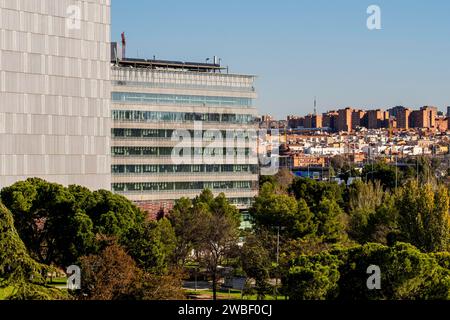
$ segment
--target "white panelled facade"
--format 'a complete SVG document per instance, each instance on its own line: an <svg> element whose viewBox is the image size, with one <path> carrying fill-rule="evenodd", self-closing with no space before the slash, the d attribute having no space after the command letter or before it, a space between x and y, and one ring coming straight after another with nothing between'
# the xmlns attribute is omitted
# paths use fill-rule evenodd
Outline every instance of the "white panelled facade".
<svg viewBox="0 0 450 320"><path fill-rule="evenodd" d="M110 0L0 0L0 188L30 177L38 177L65 185L74 184L83 185L91 189L111 189L110 135Z"/></svg>

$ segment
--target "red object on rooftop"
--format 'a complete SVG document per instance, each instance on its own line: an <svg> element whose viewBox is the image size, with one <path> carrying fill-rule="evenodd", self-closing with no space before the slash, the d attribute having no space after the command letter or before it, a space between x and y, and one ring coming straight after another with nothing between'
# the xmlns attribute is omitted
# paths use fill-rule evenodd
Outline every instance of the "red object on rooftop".
<svg viewBox="0 0 450 320"><path fill-rule="evenodd" d="M124 60L126 57L126 42L125 33L123 32L121 33L122 43L122 59Z"/></svg>

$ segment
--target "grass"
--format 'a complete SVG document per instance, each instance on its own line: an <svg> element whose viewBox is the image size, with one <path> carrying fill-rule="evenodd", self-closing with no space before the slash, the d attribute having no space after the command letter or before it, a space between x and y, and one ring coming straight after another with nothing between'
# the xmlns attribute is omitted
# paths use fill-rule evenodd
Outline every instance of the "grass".
<svg viewBox="0 0 450 320"><path fill-rule="evenodd" d="M10 286L11 287L1 288L0 289L0 300L6 300L13 292L14 288Z"/></svg>
<svg viewBox="0 0 450 320"><path fill-rule="evenodd" d="M63 278L53 278L51 282L49 277L48 279L47 277L48 283L48 285L53 286L59 286L66 285L67 283L67 278L65 277L61 277Z"/></svg>
<svg viewBox="0 0 450 320"><path fill-rule="evenodd" d="M231 289L230 291L226 290L217 290L217 299L220 300L257 300L257 295L246 295L242 298L240 290L235 290ZM203 296L212 299L213 295L213 290L185 290L186 295L195 296ZM267 295L264 300L275 300L275 297L271 295ZM278 296L278 300L285 300L285 296Z"/></svg>

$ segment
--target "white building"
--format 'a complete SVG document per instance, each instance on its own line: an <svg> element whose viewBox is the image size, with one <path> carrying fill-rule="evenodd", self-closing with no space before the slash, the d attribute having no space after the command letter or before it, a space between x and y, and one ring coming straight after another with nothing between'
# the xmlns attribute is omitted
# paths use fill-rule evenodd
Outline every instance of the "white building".
<svg viewBox="0 0 450 320"><path fill-rule="evenodd" d="M0 0L0 188L30 177L39 177L62 184L80 184L93 189L110 188L110 0Z"/></svg>
<svg viewBox="0 0 450 320"><path fill-rule="evenodd" d="M208 188L216 195L223 192L231 202L241 209L247 209L258 192L258 159L248 134L257 130L257 111L254 102L257 97L254 86L255 76L227 73L219 63L203 63L134 59L127 59L116 61L112 67L112 191L122 194L150 213L154 213L163 210L170 210L176 200L182 197L195 198L203 189ZM184 151L200 157L200 161L180 163L174 161L173 152L178 144L178 138L176 131L182 130L192 137L200 135L199 143L190 144ZM211 147L212 140L224 143L219 147ZM204 161L213 154L217 161ZM213 138L213 132L221 135L220 139ZM226 138L230 132L234 138Z"/></svg>
<svg viewBox="0 0 450 320"><path fill-rule="evenodd" d="M345 152L345 148L343 147L326 147L319 146L315 147L310 147L305 150L306 155L307 154L316 155L335 155L344 154Z"/></svg>

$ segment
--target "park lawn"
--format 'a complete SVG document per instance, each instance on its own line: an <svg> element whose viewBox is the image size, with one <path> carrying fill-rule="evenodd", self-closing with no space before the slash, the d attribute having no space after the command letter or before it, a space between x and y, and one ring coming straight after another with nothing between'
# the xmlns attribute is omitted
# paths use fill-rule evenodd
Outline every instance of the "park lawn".
<svg viewBox="0 0 450 320"><path fill-rule="evenodd" d="M230 290L230 292L227 290L218 290L217 292L217 296L218 300L257 300L257 295L245 295L243 298L241 295L241 291L237 290ZM188 295L194 295L208 296L212 299L213 295L213 291L211 290L187 290L184 292ZM267 295L264 300L275 300L275 297L271 295ZM278 296L278 300L285 300L285 296Z"/></svg>
<svg viewBox="0 0 450 320"><path fill-rule="evenodd" d="M52 282L51 280L50 282L50 278L47 278L49 287L50 286L59 286L66 285L67 283L67 279L66 277L63 277L59 278L53 278Z"/></svg>

